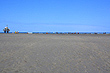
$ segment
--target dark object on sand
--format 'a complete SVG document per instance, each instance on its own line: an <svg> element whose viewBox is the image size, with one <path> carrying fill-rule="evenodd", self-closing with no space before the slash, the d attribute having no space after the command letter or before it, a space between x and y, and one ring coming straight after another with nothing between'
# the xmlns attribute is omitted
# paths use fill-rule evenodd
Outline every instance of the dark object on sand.
<svg viewBox="0 0 110 73"><path fill-rule="evenodd" d="M58 34L58 32L55 33Z"/></svg>
<svg viewBox="0 0 110 73"><path fill-rule="evenodd" d="M106 34L106 32L102 33L105 34Z"/></svg>
<svg viewBox="0 0 110 73"><path fill-rule="evenodd" d="M6 27L3 29L4 33L9 33L10 29L7 27Z"/></svg>
<svg viewBox="0 0 110 73"><path fill-rule="evenodd" d="M95 33L93 34L97 34L99 33Z"/></svg>

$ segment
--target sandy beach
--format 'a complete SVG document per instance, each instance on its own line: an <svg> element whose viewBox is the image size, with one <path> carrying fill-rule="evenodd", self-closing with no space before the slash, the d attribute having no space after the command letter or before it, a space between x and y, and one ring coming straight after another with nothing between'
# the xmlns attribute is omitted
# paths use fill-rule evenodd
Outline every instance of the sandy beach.
<svg viewBox="0 0 110 73"><path fill-rule="evenodd" d="M108 34L65 34L67 35L63 34L0 34L0 73L110 73L110 35Z"/></svg>

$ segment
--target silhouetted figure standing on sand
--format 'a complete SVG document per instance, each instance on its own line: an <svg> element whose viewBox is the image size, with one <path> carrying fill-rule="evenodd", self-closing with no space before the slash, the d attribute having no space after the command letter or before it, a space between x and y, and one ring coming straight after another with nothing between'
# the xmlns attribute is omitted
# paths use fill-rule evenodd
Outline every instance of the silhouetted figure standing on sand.
<svg viewBox="0 0 110 73"><path fill-rule="evenodd" d="M3 29L4 33L9 33L10 29L7 28L9 27L6 27Z"/></svg>

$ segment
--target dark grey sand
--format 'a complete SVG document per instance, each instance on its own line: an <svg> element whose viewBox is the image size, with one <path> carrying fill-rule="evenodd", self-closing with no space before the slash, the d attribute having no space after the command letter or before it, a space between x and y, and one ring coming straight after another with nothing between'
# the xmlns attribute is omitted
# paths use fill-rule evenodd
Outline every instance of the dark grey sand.
<svg viewBox="0 0 110 73"><path fill-rule="evenodd" d="M49 34L45 35L47 34L0 34L0 73L110 73L110 35L97 35L91 34L69 35Z"/></svg>

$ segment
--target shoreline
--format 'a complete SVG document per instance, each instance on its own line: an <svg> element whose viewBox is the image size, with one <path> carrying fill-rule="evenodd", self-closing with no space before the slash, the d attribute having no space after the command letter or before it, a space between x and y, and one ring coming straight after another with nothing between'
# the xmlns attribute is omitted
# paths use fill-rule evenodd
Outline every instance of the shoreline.
<svg viewBox="0 0 110 73"><path fill-rule="evenodd" d="M5 34L8 35L8 34L12 35L10 34L15 35L13 34L17 35L21 34L25 35L23 34L28 35L80 35L78 36L83 35L97 35L95 36L100 35L108 35L109 37L110 34L41 34L43 33L38 34L28 33L0 33L1 34Z"/></svg>
<svg viewBox="0 0 110 73"><path fill-rule="evenodd" d="M7 34L110 34L110 32L10 32ZM5 32L0 32L0 34L3 34Z"/></svg>

